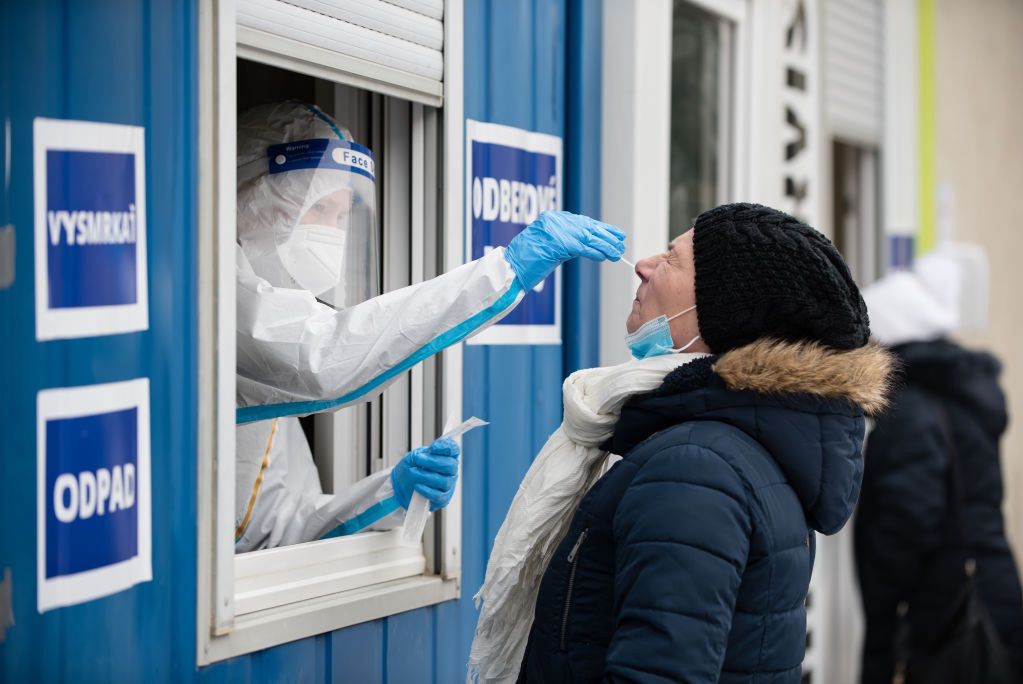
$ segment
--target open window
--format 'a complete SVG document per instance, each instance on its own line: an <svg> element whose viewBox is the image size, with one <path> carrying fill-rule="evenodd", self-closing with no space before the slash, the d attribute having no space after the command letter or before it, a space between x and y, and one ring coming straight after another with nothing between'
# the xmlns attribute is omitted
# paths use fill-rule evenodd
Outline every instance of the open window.
<svg viewBox="0 0 1023 684"><path fill-rule="evenodd" d="M256 105L292 99L312 103L349 129L355 141L372 151L376 164L377 239L371 254L374 291L385 292L427 279L462 262L460 197L450 193L461 189L461 93L443 109L445 92L460 86L461 3L441 0L407 0L395 2L282 2L278 0L230 0L204 4L200 17L200 196L200 393L198 600L198 663L203 664L459 597L460 507L458 493L446 509L432 516L422 546L402 546L399 530L359 532L286 546L235 554L235 343L236 143L238 114ZM323 493L334 493L395 464L410 448L431 441L440 433L442 417L461 408L461 350L453 348L412 368L371 401L301 419L301 429L310 446Z"/></svg>

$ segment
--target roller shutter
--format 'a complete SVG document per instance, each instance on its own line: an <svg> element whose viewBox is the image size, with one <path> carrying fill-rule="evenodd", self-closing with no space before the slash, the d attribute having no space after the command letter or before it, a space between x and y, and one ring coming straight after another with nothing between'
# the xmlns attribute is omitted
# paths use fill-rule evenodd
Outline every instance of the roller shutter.
<svg viewBox="0 0 1023 684"><path fill-rule="evenodd" d="M245 58L435 106L441 105L443 89L443 0L236 0L238 56Z"/></svg>
<svg viewBox="0 0 1023 684"><path fill-rule="evenodd" d="M825 108L829 127L835 135L852 141L880 145L883 113L883 10L880 0L829 0L823 4L825 12Z"/></svg>

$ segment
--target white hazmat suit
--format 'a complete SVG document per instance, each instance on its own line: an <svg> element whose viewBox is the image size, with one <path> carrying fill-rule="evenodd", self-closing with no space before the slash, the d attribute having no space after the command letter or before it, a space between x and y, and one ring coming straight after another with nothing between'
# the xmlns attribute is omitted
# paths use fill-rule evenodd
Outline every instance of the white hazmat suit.
<svg viewBox="0 0 1023 684"><path fill-rule="evenodd" d="M508 313L524 294L502 248L433 279L375 297L375 174L372 155L318 109L295 101L256 108L239 121L238 160L237 345L236 551L244 551L314 540L337 528L340 533L395 526L403 513L393 491L389 470L375 473L342 492L323 495L309 446L296 417L369 400L415 363L484 328ZM335 226L317 225L324 198L344 205Z"/></svg>

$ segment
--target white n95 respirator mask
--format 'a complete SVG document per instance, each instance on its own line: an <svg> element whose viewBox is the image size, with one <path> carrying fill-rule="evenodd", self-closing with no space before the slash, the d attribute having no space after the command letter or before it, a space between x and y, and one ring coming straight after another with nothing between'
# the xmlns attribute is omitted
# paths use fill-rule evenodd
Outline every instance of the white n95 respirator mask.
<svg viewBox="0 0 1023 684"><path fill-rule="evenodd" d="M333 290L341 283L344 264L347 239L347 231L338 227L313 224L300 224L295 227L286 241L279 246L279 255L285 268L299 286L311 292L314 296L343 301L343 297L335 297Z"/></svg>

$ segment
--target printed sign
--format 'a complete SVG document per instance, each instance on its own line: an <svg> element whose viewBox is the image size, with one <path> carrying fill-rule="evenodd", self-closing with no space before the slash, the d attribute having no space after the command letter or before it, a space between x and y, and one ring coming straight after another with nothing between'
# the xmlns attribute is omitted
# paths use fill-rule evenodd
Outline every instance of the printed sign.
<svg viewBox="0 0 1023 684"><path fill-rule="evenodd" d="M145 378L123 382L39 391L37 398L37 605L40 612L109 595L151 579L150 442L149 381Z"/></svg>
<svg viewBox="0 0 1023 684"><path fill-rule="evenodd" d="M133 126L36 118L34 122L34 207L36 311L36 338L42 340L102 335L144 330L148 327L144 129Z"/></svg>
<svg viewBox="0 0 1023 684"><path fill-rule="evenodd" d="M476 260L497 246L505 246L541 213L561 209L562 173L562 140L558 137L505 126L468 120L466 151L466 241L469 259ZM561 273L559 269L526 295L516 308L496 324L468 340L466 344L561 344Z"/></svg>
<svg viewBox="0 0 1023 684"><path fill-rule="evenodd" d="M819 132L820 126L819 67L818 4L812 0L786 0L771 7L779 13L782 23L778 30L782 41L782 56L784 71L777 75L783 79L781 85L781 101L784 111L784 137L779 142L783 153L781 169L784 194L778 208L814 226L820 225L820 194L815 180L819 177Z"/></svg>

